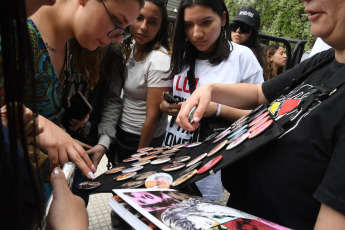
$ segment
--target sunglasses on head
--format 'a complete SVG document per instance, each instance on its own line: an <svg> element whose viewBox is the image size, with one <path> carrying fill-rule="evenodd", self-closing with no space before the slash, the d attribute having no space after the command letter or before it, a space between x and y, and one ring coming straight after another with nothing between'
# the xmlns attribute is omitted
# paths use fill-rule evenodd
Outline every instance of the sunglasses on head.
<svg viewBox="0 0 345 230"><path fill-rule="evenodd" d="M252 31L252 27L242 22L239 22L235 21L230 24L230 29L232 32L236 32L238 29L239 28L240 28L240 32L244 34L248 34Z"/></svg>

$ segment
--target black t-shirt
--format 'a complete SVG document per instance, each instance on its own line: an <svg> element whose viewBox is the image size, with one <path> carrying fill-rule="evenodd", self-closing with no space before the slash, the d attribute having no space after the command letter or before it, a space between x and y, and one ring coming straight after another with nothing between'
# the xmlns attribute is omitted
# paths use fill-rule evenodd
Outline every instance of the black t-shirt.
<svg viewBox="0 0 345 230"><path fill-rule="evenodd" d="M313 229L321 204L321 202L345 215L345 93L345 86L342 86L330 97L323 101L314 103L306 113L291 124L283 135L275 141L270 143L248 157L222 171L223 184L231 193L229 202L230 206L288 227L296 229ZM308 89L312 86L320 85L329 78L344 65L335 61L315 71L301 84L284 96L277 97L294 79L313 66L332 55L335 51L327 51L316 56L274 79L263 84L262 89L267 99L275 104L271 107L271 111L276 115L283 112L291 105L298 103L300 99L308 95ZM232 177L237 179L227 179Z"/></svg>

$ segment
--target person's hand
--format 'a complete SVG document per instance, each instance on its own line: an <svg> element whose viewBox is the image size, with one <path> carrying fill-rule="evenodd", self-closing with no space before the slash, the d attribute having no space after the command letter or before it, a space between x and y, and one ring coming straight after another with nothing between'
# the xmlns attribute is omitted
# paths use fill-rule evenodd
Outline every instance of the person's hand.
<svg viewBox="0 0 345 230"><path fill-rule="evenodd" d="M86 152L72 137L59 127L47 119L41 116L38 116L39 122L44 128L44 132L37 136L37 147L47 151L50 160L50 164L51 170L59 165L62 167L69 160L76 164L76 165L83 173L86 177L90 179L94 179L95 177L93 173L96 169L91 160Z"/></svg>
<svg viewBox="0 0 345 230"><path fill-rule="evenodd" d="M25 133L27 143L29 143L34 140L32 139L35 137L44 132L44 128L43 126L39 124L37 117L34 117L34 115L32 111L24 106L23 117Z"/></svg>
<svg viewBox="0 0 345 230"><path fill-rule="evenodd" d="M65 176L60 168L55 168L51 176L51 182L53 189L53 198L47 218L47 229L84 229L88 229L88 216L85 205L84 201L80 197L73 195L67 185L67 180L66 182Z"/></svg>
<svg viewBox="0 0 345 230"><path fill-rule="evenodd" d="M81 120L75 119L71 119L69 122L68 120L69 126L70 124L69 129L71 129L73 131L75 131L79 129L79 128L83 126L88 122L89 118L89 114L88 114Z"/></svg>
<svg viewBox="0 0 345 230"><path fill-rule="evenodd" d="M199 126L199 122L201 118L202 118L205 111L208 107L210 103L211 99L211 91L209 83L204 85L202 85L196 89L193 93L182 105L179 113L176 120L177 124L182 128L187 131L192 131L196 130ZM194 106L198 106L198 107L194 114L193 120L195 121L191 125L188 119L188 115L191 110Z"/></svg>
<svg viewBox="0 0 345 230"><path fill-rule="evenodd" d="M102 158L104 154L107 150L103 145L98 144L96 145L89 150L88 149L87 154L89 154L91 156L93 163L97 169L97 167Z"/></svg>
<svg viewBox="0 0 345 230"><path fill-rule="evenodd" d="M161 97L160 110L166 114L170 115L171 116L177 116L178 112L179 113L181 106L182 103L181 102L177 104L171 104L166 101L164 97L164 95L163 93Z"/></svg>
<svg viewBox="0 0 345 230"><path fill-rule="evenodd" d="M37 122L37 118L35 122L34 121L34 115L32 111L24 106L23 107L23 120L24 128L26 139L26 143L30 143L33 139L34 137L38 135L44 131L44 127ZM7 127L8 127L8 123L7 110L6 106L1 107L1 120L3 125ZM16 123L19 123L18 118L17 119ZM17 134L21 131L17 130Z"/></svg>

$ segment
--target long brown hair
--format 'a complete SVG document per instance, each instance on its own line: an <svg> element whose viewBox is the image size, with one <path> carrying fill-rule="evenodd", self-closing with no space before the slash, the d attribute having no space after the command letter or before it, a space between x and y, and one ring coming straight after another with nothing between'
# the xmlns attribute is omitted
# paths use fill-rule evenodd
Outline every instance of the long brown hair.
<svg viewBox="0 0 345 230"><path fill-rule="evenodd" d="M153 50L158 50L161 46L165 48L168 52L170 55L171 48L170 41L171 33L169 25L169 20L165 4L160 0L146 0L144 1L150 2L156 5L160 10L162 14L162 21L161 26L157 34L153 40L146 44L144 51L143 59ZM130 37L123 42L123 51L125 55L125 61L127 62L131 52L131 44L133 43L133 39L134 38Z"/></svg>
<svg viewBox="0 0 345 230"><path fill-rule="evenodd" d="M263 68L263 72L264 78L265 81L271 79L284 72L284 67L280 67L277 71L277 74L273 72L272 61L271 63L270 58L274 55L281 45L275 44L274 45L270 45L264 48L263 54L264 54L263 62L264 62Z"/></svg>
<svg viewBox="0 0 345 230"><path fill-rule="evenodd" d="M90 51L84 48L80 45L76 39L72 39L69 43L68 48L68 53L73 55L72 56L72 61L81 73L85 76L88 87L88 88L92 90L99 80L100 67L100 63L101 63L105 55L106 48L102 47L100 47L93 51Z"/></svg>
<svg viewBox="0 0 345 230"><path fill-rule="evenodd" d="M29 156L26 140L23 116L23 95L25 83L30 79L31 85L31 94L35 96L34 72L32 58L31 44L27 27L26 20L25 4L23 0L0 1L0 36L1 40L0 49L0 60L1 64L0 73L0 79L4 81L3 89L5 93L6 114L8 120L7 125L7 129L3 126L1 117L0 121L0 178L3 185L0 190L0 207L5 211L1 212L2 220L5 220L3 228L8 229L17 229L32 228L34 221L39 224L42 220L44 211L43 190L40 175L37 170L33 170ZM37 161L36 154L34 154L34 160L37 166ZM36 108L35 105L32 109L35 115ZM35 147L35 138L32 143ZM36 124L36 118L32 121Z"/></svg>

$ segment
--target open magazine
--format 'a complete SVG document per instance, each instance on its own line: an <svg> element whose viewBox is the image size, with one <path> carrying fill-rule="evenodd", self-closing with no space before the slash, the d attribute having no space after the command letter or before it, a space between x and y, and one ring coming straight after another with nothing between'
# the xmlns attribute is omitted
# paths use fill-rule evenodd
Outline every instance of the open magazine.
<svg viewBox="0 0 345 230"><path fill-rule="evenodd" d="M113 192L123 199L125 203L135 209L140 214L136 214L147 218L152 225L161 229L187 230L200 229L210 230L225 229L237 230L238 229L248 229L269 230L287 230L287 228L241 211L215 203L201 197L193 196L171 189L162 189L158 190L146 189L114 189ZM111 198L109 204L117 213L135 229L152 229L147 222L142 222L143 225L135 225L131 218L126 218L127 213L132 213L133 217L139 219L128 208L124 210L116 209L113 204L117 202L114 198Z"/></svg>

